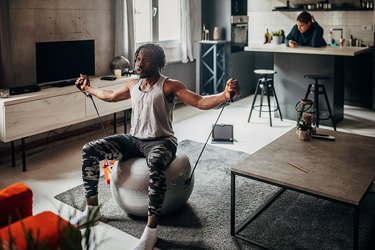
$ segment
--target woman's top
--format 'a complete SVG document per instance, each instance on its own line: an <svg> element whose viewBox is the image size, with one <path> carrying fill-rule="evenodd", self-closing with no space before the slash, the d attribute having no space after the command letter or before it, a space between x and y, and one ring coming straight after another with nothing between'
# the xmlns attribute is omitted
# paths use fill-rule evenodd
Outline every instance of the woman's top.
<svg viewBox="0 0 375 250"><path fill-rule="evenodd" d="M292 28L291 32L288 35L285 40L286 45L289 46L289 40L293 40L293 41L297 42L298 45L303 46L322 47L327 45L326 42L323 37L323 28L316 22L312 22L311 26L310 27L306 32L302 33L298 30L298 26L296 25Z"/></svg>

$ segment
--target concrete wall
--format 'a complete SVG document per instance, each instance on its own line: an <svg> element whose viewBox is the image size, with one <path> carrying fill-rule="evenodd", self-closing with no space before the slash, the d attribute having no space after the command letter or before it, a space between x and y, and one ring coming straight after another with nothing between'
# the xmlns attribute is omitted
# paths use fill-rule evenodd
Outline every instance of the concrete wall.
<svg viewBox="0 0 375 250"><path fill-rule="evenodd" d="M264 42L264 34L267 28L271 31L275 31L283 29L287 35L295 23L296 18L301 11L293 12L286 12L272 11L273 8L277 6L286 6L286 0L248 0L249 30L249 42L255 44ZM364 25L372 28L374 15L374 11L310 11L317 21L324 28L324 37L327 38L330 28L343 28L343 35L347 42L351 35L357 38L363 40L365 44L373 44L373 29L362 30ZM303 0L291 0L290 4L309 4L319 1ZM335 0L328 1L333 4L345 2L346 3L354 3L359 4L359 0L347 0L345 1ZM339 32L334 32L334 38L339 39L340 35Z"/></svg>
<svg viewBox="0 0 375 250"><path fill-rule="evenodd" d="M14 72L17 85L24 85L31 84L36 82L35 62L35 42L70 40L95 39L96 75L100 76L109 73L109 65L114 56L114 0L107 1L97 0L12 0L10 3L10 34Z"/></svg>
<svg viewBox="0 0 375 250"><path fill-rule="evenodd" d="M114 57L114 30L115 0L10 0L10 36L12 48L12 55L15 78L17 86L36 83L35 42L95 39L95 60L96 76L110 74L109 65ZM193 28L194 32L193 37L194 42L193 53L194 57L198 59L199 53L198 41L201 39L201 0L193 0ZM183 79L189 79L188 85L193 86L198 83L198 76L192 81L188 78L183 77L188 73L186 69L191 70L190 74L195 75L196 69L182 64L173 65L174 78L179 78L180 72ZM174 55L170 53L171 49L167 48L166 51L168 61L174 61ZM190 88L195 91L195 87Z"/></svg>

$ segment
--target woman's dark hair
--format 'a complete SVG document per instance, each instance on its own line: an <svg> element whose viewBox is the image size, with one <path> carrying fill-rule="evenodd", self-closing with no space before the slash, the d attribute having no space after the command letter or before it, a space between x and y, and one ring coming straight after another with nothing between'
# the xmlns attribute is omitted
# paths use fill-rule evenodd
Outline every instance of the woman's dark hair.
<svg viewBox="0 0 375 250"><path fill-rule="evenodd" d="M304 11L298 15L297 20L298 21L305 23L307 23L312 22L312 18L311 14L305 11Z"/></svg>
<svg viewBox="0 0 375 250"><path fill-rule="evenodd" d="M141 49L143 49L143 48L151 50L153 52L153 56L152 61L161 71L166 65L166 57L163 49L160 45L153 43L150 42L142 45L139 47L138 48L135 53L135 62Z"/></svg>

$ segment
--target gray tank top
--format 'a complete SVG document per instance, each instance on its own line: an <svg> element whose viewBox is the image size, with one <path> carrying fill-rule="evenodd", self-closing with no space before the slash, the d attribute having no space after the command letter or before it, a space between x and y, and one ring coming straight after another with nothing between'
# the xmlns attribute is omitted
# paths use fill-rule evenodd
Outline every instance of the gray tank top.
<svg viewBox="0 0 375 250"><path fill-rule="evenodd" d="M132 112L130 134L137 138L146 140L152 139L169 138L177 147L177 139L174 135L174 132L172 127L173 119L173 112L175 104L175 100L171 103L167 100L163 92L163 86L167 77L161 75L160 79L155 84L152 89L147 92L143 92L140 90L140 86L142 79L138 80L131 90Z"/></svg>

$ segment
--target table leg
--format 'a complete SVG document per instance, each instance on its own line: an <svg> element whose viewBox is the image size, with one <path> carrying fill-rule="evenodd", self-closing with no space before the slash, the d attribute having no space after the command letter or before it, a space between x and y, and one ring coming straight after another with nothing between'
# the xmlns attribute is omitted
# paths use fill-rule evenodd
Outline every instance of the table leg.
<svg viewBox="0 0 375 250"><path fill-rule="evenodd" d="M231 215L230 222L231 226L230 231L231 236L234 236L235 234L235 174L231 173Z"/></svg>
<svg viewBox="0 0 375 250"><path fill-rule="evenodd" d="M114 134L116 134L116 113L114 113L113 116L113 126Z"/></svg>
<svg viewBox="0 0 375 250"><path fill-rule="evenodd" d="M25 138L22 138L21 140L22 144L21 142L22 146L21 144L22 157L23 171L24 173L26 170L26 155L25 150L26 152L25 145Z"/></svg>
<svg viewBox="0 0 375 250"><path fill-rule="evenodd" d="M124 110L124 134L128 133L127 132L127 110Z"/></svg>
<svg viewBox="0 0 375 250"><path fill-rule="evenodd" d="M354 215L353 236L353 249L358 249L359 239L359 217L360 211L359 206L355 206L354 209Z"/></svg>
<svg viewBox="0 0 375 250"><path fill-rule="evenodd" d="M11 151L12 163L12 167L15 167L16 163L15 165L15 150L14 141L11 141Z"/></svg>
<svg viewBox="0 0 375 250"><path fill-rule="evenodd" d="M231 172L231 205L230 232L231 236L245 241L255 245L264 249L268 249L267 247L260 243L252 240L243 235L240 235L239 232L258 217L258 216L272 204L286 189L284 187L280 187L279 190L272 195L247 218L236 227L235 218L235 173Z"/></svg>

